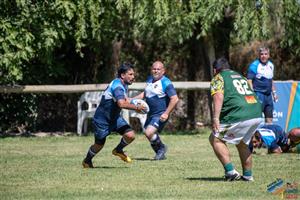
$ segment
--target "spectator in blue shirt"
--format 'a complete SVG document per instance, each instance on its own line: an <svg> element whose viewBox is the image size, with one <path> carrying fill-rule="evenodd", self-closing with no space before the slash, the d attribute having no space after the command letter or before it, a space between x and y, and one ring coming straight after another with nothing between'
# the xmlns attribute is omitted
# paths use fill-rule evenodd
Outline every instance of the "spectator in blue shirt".
<svg viewBox="0 0 300 200"><path fill-rule="evenodd" d="M276 91L273 80L274 72L274 64L269 60L270 56L269 48L265 47L261 47L258 52L259 54L259 58L255 60L255 61L251 63L248 69L247 76L248 82L250 86L255 92L259 99L262 105L262 109L264 114L266 124L267 123L272 123L273 119L273 101L277 102L278 98L276 94Z"/></svg>

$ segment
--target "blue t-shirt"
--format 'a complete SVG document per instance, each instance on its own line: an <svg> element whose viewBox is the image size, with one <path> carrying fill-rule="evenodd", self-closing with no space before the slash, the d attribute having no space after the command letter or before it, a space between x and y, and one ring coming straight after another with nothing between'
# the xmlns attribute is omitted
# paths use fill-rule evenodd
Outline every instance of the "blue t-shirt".
<svg viewBox="0 0 300 200"><path fill-rule="evenodd" d="M277 149L278 147L282 147L287 145L288 143L288 138L286 134L280 126L275 124L272 124L268 125L264 125L260 128L257 130L260 134L263 142L268 149L272 151L273 150Z"/></svg>
<svg viewBox="0 0 300 200"><path fill-rule="evenodd" d="M96 111L94 116L94 120L98 123L103 123L107 124L115 120L120 116L121 108L117 105L117 101L121 99L125 99L127 97L128 87L128 86L123 84L121 80L118 77L111 82L102 95L102 97L99 105Z"/></svg>
<svg viewBox="0 0 300 200"><path fill-rule="evenodd" d="M274 73L274 66L272 62L270 61L269 61L265 64L261 63L259 59L257 59L252 63L250 64L247 75L247 79L248 79L252 80L253 88L255 92L260 92L266 94L270 94L272 91L272 81Z"/></svg>
<svg viewBox="0 0 300 200"><path fill-rule="evenodd" d="M176 95L176 91L171 81L165 76L164 75L161 79L154 82L153 76L149 76L146 82L145 95L146 101L149 106L150 110L148 113L148 116L159 115L161 115L167 109L170 99L170 97Z"/></svg>

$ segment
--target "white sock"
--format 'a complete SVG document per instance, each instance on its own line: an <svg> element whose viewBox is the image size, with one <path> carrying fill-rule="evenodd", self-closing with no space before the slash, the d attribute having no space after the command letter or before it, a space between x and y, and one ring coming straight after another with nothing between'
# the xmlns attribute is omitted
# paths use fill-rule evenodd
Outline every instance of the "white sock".
<svg viewBox="0 0 300 200"><path fill-rule="evenodd" d="M250 181L254 180L253 177L254 176L244 176L243 174L243 178L248 180L252 180Z"/></svg>
<svg viewBox="0 0 300 200"><path fill-rule="evenodd" d="M226 172L226 174L231 175L235 174L239 174L234 168L233 170Z"/></svg>
<svg viewBox="0 0 300 200"><path fill-rule="evenodd" d="M150 140L152 142L156 140L157 138L157 134L154 134Z"/></svg>

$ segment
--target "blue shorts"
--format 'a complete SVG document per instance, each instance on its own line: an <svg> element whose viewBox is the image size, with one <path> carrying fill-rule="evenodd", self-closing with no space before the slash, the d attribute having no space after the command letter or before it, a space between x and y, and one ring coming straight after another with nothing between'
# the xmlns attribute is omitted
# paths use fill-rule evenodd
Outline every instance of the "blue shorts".
<svg viewBox="0 0 300 200"><path fill-rule="evenodd" d="M146 129L148 125L150 125L156 128L158 129L156 130L160 133L166 124L168 120L164 121L165 122L160 121L160 115L157 116L147 117L147 119L145 123L144 128Z"/></svg>
<svg viewBox="0 0 300 200"><path fill-rule="evenodd" d="M273 100L271 92L270 94L266 94L259 92L256 91L256 94L259 100L262 105L262 110L264 114L265 118L273 118Z"/></svg>
<svg viewBox="0 0 300 200"><path fill-rule="evenodd" d="M105 138L112 132L117 132L122 135L127 132L132 130L131 126L130 126L124 118L120 116L115 120L111 122L107 122L103 116L103 118L98 116L97 121L93 119L93 122L95 130L95 140L101 140Z"/></svg>

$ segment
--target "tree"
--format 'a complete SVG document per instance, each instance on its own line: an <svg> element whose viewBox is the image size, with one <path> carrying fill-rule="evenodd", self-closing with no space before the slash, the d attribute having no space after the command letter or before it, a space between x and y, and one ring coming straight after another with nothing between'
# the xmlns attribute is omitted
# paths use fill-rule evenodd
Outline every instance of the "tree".
<svg viewBox="0 0 300 200"><path fill-rule="evenodd" d="M283 2L265 0L247 1L232 0L226 1L217 0L207 1L179 1L156 0L152 1L142 0L138 1L130 0L120 0L116 2L119 10L128 12L132 23L133 33L135 38L146 46L151 45L154 43L158 45L157 51L166 58L166 52L170 52L169 57L170 62L175 62L182 59L187 72L185 76L179 79L188 79L189 81L202 80L210 80L211 76L210 69L211 64L215 58L223 55L229 58L229 50L230 46L246 43L253 40L267 41L273 38L280 38L282 47L291 47L294 49L290 53L299 56L299 26L296 27L292 25L300 23L299 14L299 1L291 0L281 1ZM193 125L196 107L195 99L198 99L192 91L188 96L188 115ZM178 46L182 47L178 50Z"/></svg>
<svg viewBox="0 0 300 200"><path fill-rule="evenodd" d="M128 60L136 64L139 82L145 79L150 65L156 59L162 59L169 66L168 73L174 80L188 81L211 80L211 70L210 66L214 59L222 55L229 57L230 48L239 44L244 44L254 40L265 41L273 39L278 40L286 55L293 58L299 58L300 52L300 16L300 5L299 0L272 1L268 0L230 0L226 1L218 0L203 1L191 0L155 0L151 1L147 0L75 0L71 1L55 0L44 1L40 0L2 0L0 4L1 8L0 17L0 84L57 84L82 83L107 82L113 75L116 67L121 61ZM196 119L195 110L203 112L202 107L198 109L195 99L202 100L206 98L206 92L202 93L189 92L188 97L187 108L191 126L193 129Z"/></svg>

